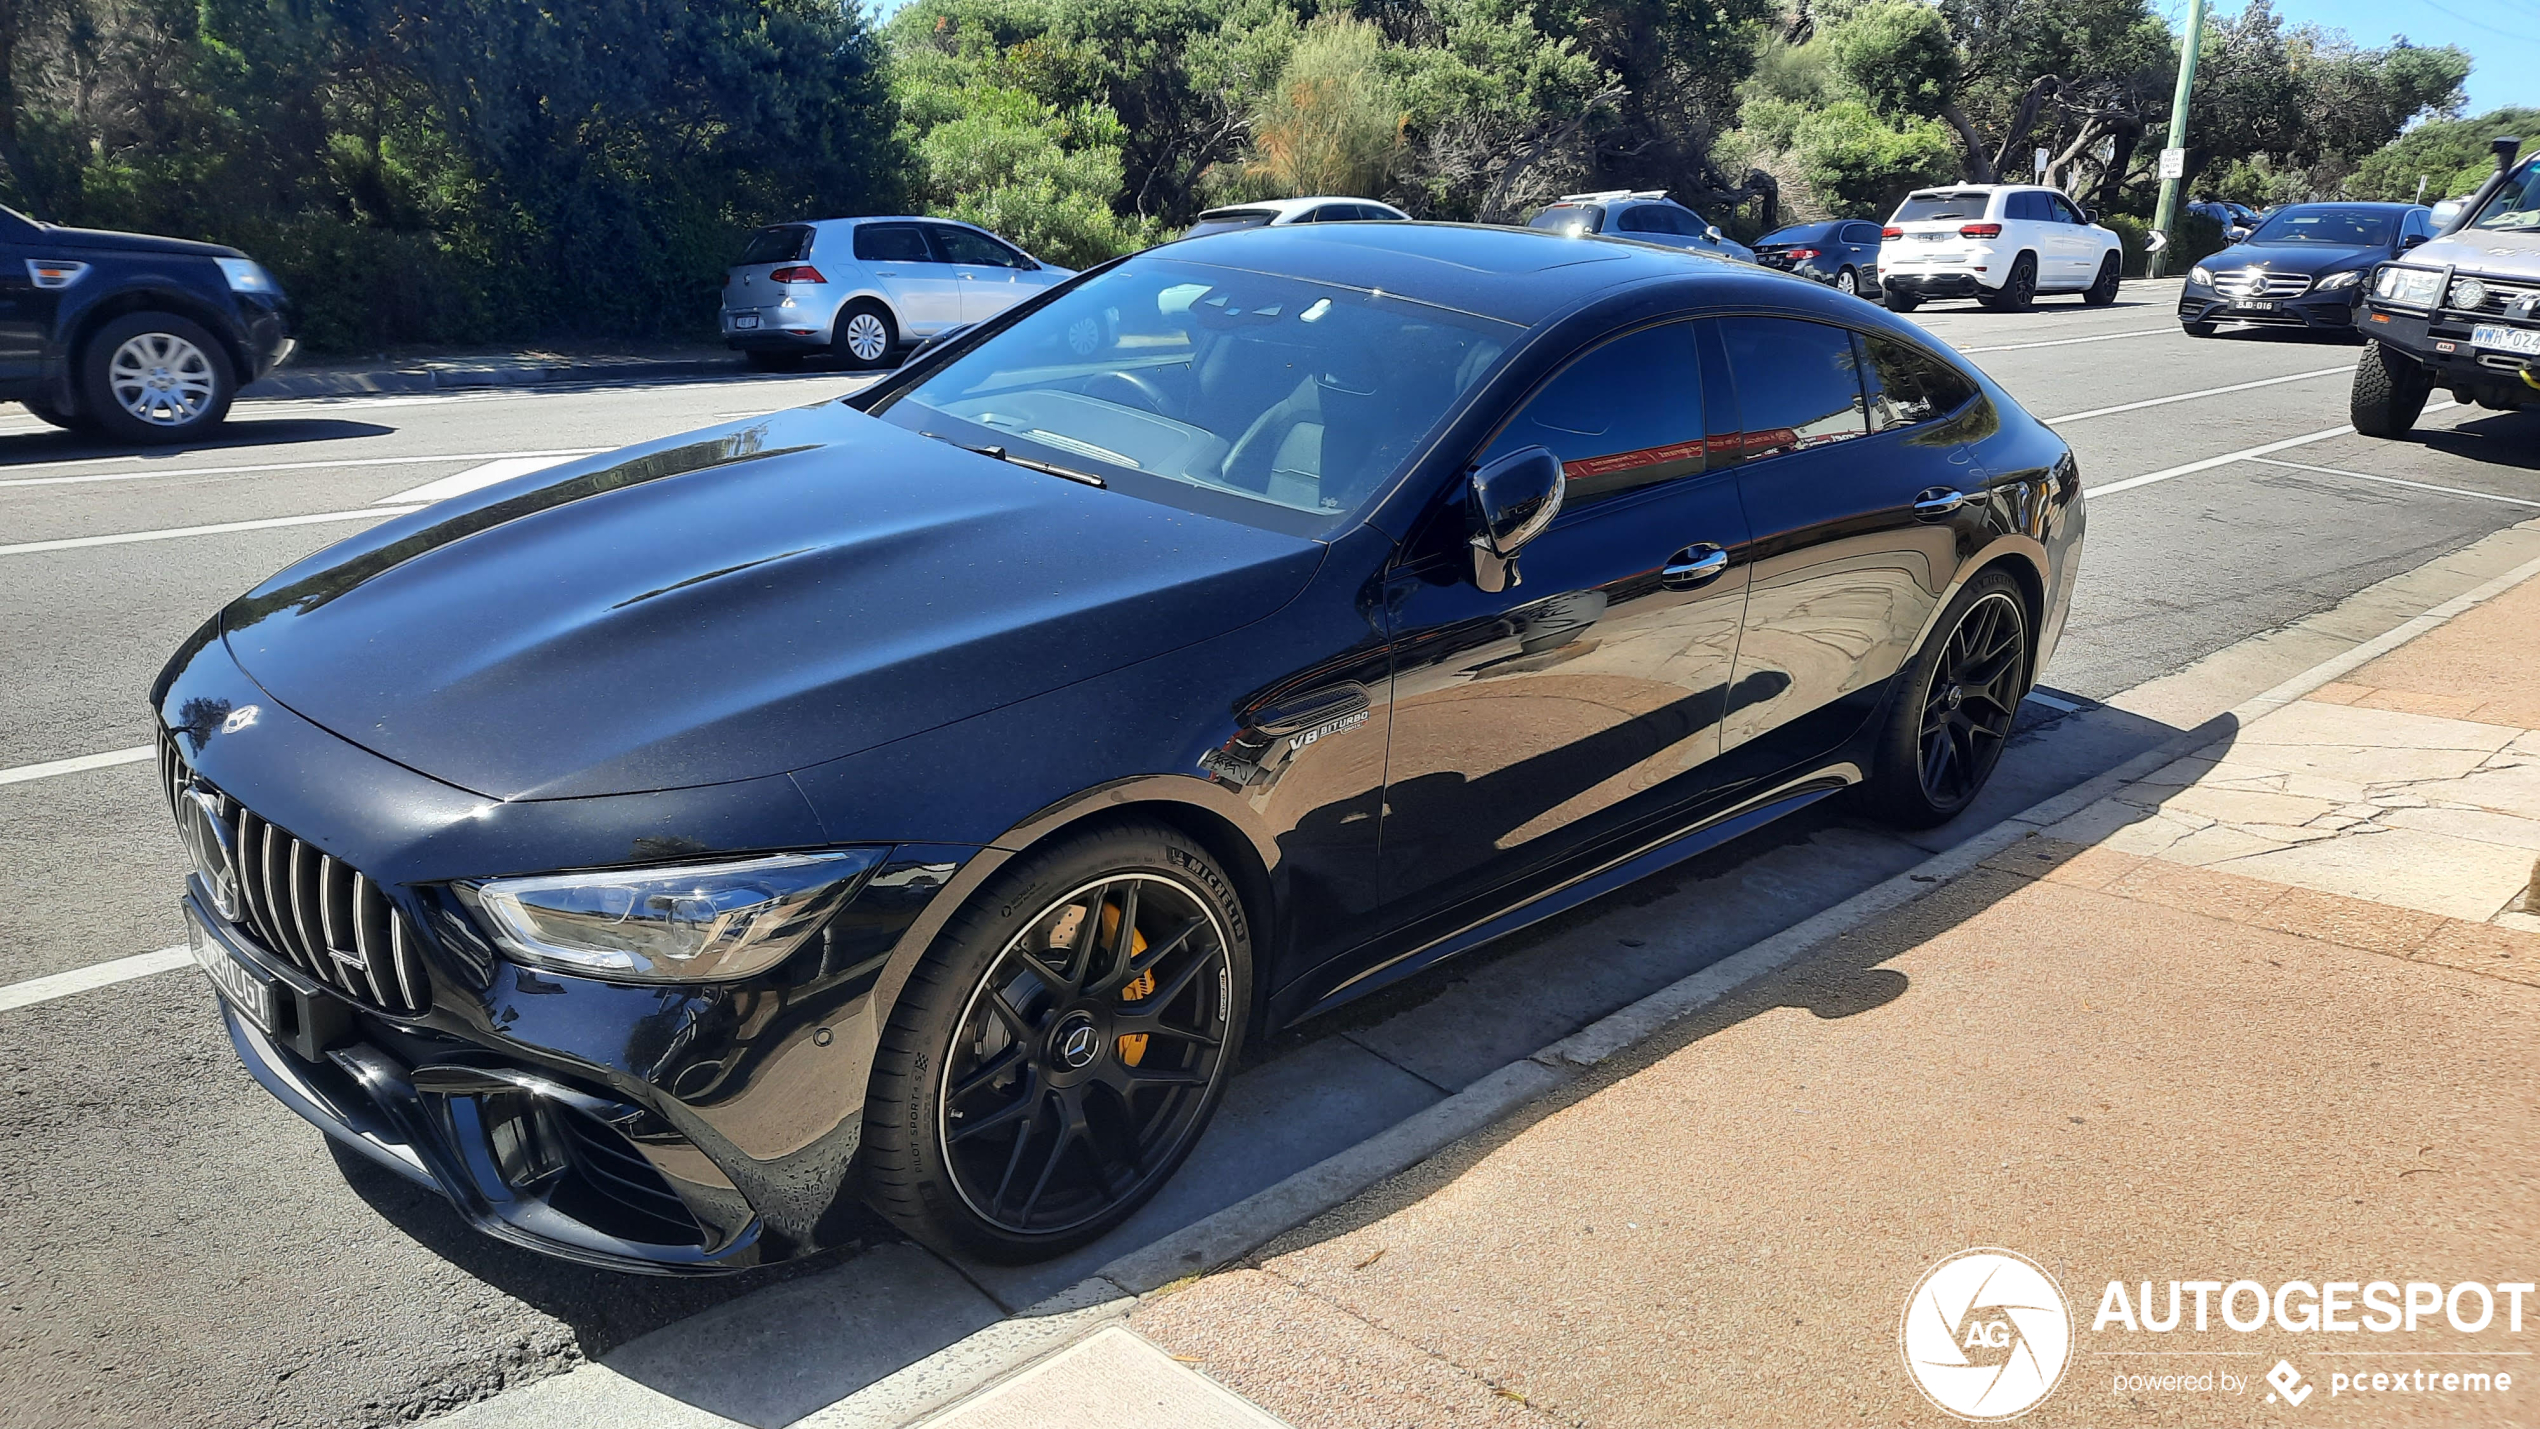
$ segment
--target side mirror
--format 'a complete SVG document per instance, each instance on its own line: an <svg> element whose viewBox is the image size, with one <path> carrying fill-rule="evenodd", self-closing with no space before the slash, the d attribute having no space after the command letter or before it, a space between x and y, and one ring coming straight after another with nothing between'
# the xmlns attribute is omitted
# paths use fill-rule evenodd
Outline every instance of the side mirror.
<svg viewBox="0 0 2540 1429"><path fill-rule="evenodd" d="M1503 456L1471 472L1466 481L1466 505L1476 586L1493 594L1522 584L1515 562L1519 551L1553 521L1562 505L1566 480L1560 459L1549 449L1538 444Z"/></svg>
<svg viewBox="0 0 2540 1429"><path fill-rule="evenodd" d="M1705 237L1714 244L1723 240L1724 236L1723 231L1715 225L1710 225L1705 228Z"/></svg>
<svg viewBox="0 0 2540 1429"><path fill-rule="evenodd" d="M2428 236L2424 234L2407 234L2400 239L2400 251L2405 252L2421 245L2428 241Z"/></svg>

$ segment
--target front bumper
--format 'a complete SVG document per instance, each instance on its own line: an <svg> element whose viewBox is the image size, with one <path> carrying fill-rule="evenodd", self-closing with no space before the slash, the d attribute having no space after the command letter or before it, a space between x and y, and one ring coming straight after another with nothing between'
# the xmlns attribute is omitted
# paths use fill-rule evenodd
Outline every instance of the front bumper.
<svg viewBox="0 0 2540 1429"><path fill-rule="evenodd" d="M2176 314L2182 323L2241 323L2344 333L2355 329L2358 289L2352 288L2327 292L2313 292L2286 299L2236 303L2207 287L2190 285L2183 291Z"/></svg>
<svg viewBox="0 0 2540 1429"><path fill-rule="evenodd" d="M2481 323L2523 330L2540 330L2540 322L2520 322L2488 314L2473 316L2445 312L2432 315L2365 304L2358 325L2364 335L2417 361L2427 369L2436 387L2466 394L2483 405L2508 410L2540 405L2540 359L2479 348L2472 341L2472 329Z"/></svg>

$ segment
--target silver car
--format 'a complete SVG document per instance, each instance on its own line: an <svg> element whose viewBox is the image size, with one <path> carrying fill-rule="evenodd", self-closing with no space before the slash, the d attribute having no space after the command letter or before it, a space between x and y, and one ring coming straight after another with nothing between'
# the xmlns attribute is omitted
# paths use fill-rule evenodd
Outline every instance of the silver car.
<svg viewBox="0 0 2540 1429"><path fill-rule="evenodd" d="M1670 199L1664 190L1613 190L1563 196L1530 220L1529 228L1572 234L1596 234L1707 253L1742 262L1756 263L1754 251L1730 238L1700 214Z"/></svg>
<svg viewBox="0 0 2540 1429"><path fill-rule="evenodd" d="M937 218L894 216L823 220L771 226L758 231L728 275L722 298L721 329L726 345L744 353L755 367L777 368L806 355L828 350L852 367L871 368L887 364L893 350L956 327L983 320L1073 275L1073 271L1043 264L1006 241L971 225Z"/></svg>

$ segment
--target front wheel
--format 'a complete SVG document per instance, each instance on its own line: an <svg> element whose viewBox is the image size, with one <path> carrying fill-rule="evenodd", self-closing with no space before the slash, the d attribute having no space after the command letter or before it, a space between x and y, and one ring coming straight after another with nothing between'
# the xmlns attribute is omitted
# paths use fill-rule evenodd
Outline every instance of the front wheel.
<svg viewBox="0 0 2540 1429"><path fill-rule="evenodd" d="M876 1208L914 1237L940 1248L1011 1261L1050 1257L1094 1240L1138 1210L1178 1168L1213 1114L1240 1046L1251 990L1249 922L1228 877L1211 856L1176 830L1141 822L1083 835L1023 855L980 887L912 974L878 1049L865 1114L866 1193Z"/></svg>
<svg viewBox="0 0 2540 1429"><path fill-rule="evenodd" d="M2214 336L2218 325L2211 321L2182 321L2182 331L2191 338L2206 339Z"/></svg>
<svg viewBox="0 0 2540 1429"><path fill-rule="evenodd" d="M236 381L229 359L217 340L197 323L171 314L142 311L111 320L89 340L78 357L82 405L107 437L133 443L162 444L200 438L223 423L235 395Z"/></svg>
<svg viewBox="0 0 2540 1429"><path fill-rule="evenodd" d="M2117 301L2121 280L2121 256L2115 252L2105 256L2093 284L2083 295L2086 306L2111 306Z"/></svg>
<svg viewBox="0 0 2540 1429"><path fill-rule="evenodd" d="M1930 640L1902 674L1865 793L1878 816L1905 828L1929 828L1956 816L1975 801L1992 774L2011 733L2031 675L2032 643L2028 606L2020 587L2007 573L1991 569L1970 582L1949 605Z"/></svg>
<svg viewBox="0 0 2540 1429"><path fill-rule="evenodd" d="M2432 391L2432 380L2421 365L2404 356L2395 354L2377 341L2368 342L2360 358L2350 394L2350 420L2360 434L2378 438L2401 437L2415 425Z"/></svg>

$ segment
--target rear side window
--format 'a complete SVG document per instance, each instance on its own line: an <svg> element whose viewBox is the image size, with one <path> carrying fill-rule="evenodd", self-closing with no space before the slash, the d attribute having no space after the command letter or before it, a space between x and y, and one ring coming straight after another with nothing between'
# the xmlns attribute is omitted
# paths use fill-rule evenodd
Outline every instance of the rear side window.
<svg viewBox="0 0 2540 1429"><path fill-rule="evenodd" d="M1742 432L1738 443L1749 460L1820 446L1866 435L1869 430L1852 334L1846 329L1801 320L1765 317L1730 317L1718 321L1739 396Z"/></svg>
<svg viewBox="0 0 2540 1429"><path fill-rule="evenodd" d="M1871 430L1885 431L1932 421L1948 416L1974 397L1976 389L1970 380L1938 359L1889 338L1855 336L1866 352L1861 372L1867 395Z"/></svg>
<svg viewBox="0 0 2540 1429"><path fill-rule="evenodd" d="M808 256L814 230L804 225L782 225L761 229L750 238L738 262L744 265L795 262Z"/></svg>
<svg viewBox="0 0 2540 1429"><path fill-rule="evenodd" d="M1704 425L1699 365L1690 324L1668 323L1617 338L1577 359L1537 394L1483 454L1483 461L1533 445L1545 445L1561 458L1567 478L1565 505L1584 504L1704 470Z"/></svg>
<svg viewBox="0 0 2540 1429"><path fill-rule="evenodd" d="M857 260L865 262L932 262L936 259L919 227L914 224L864 224L855 229L854 254Z"/></svg>
<svg viewBox="0 0 2540 1429"><path fill-rule="evenodd" d="M1881 234L1878 228L1872 225L1861 223L1847 224L1842 231L1841 241L1847 244L1863 246L1877 246L1881 241Z"/></svg>
<svg viewBox="0 0 2540 1429"><path fill-rule="evenodd" d="M1665 221L1665 210L1655 206L1637 206L1623 211L1617 219L1616 230L1622 232L1655 232L1670 233L1674 231L1673 225Z"/></svg>
<svg viewBox="0 0 2540 1429"><path fill-rule="evenodd" d="M1892 222L1913 222L1984 218L1991 195L1988 191L1974 190L1910 195L1899 208Z"/></svg>

